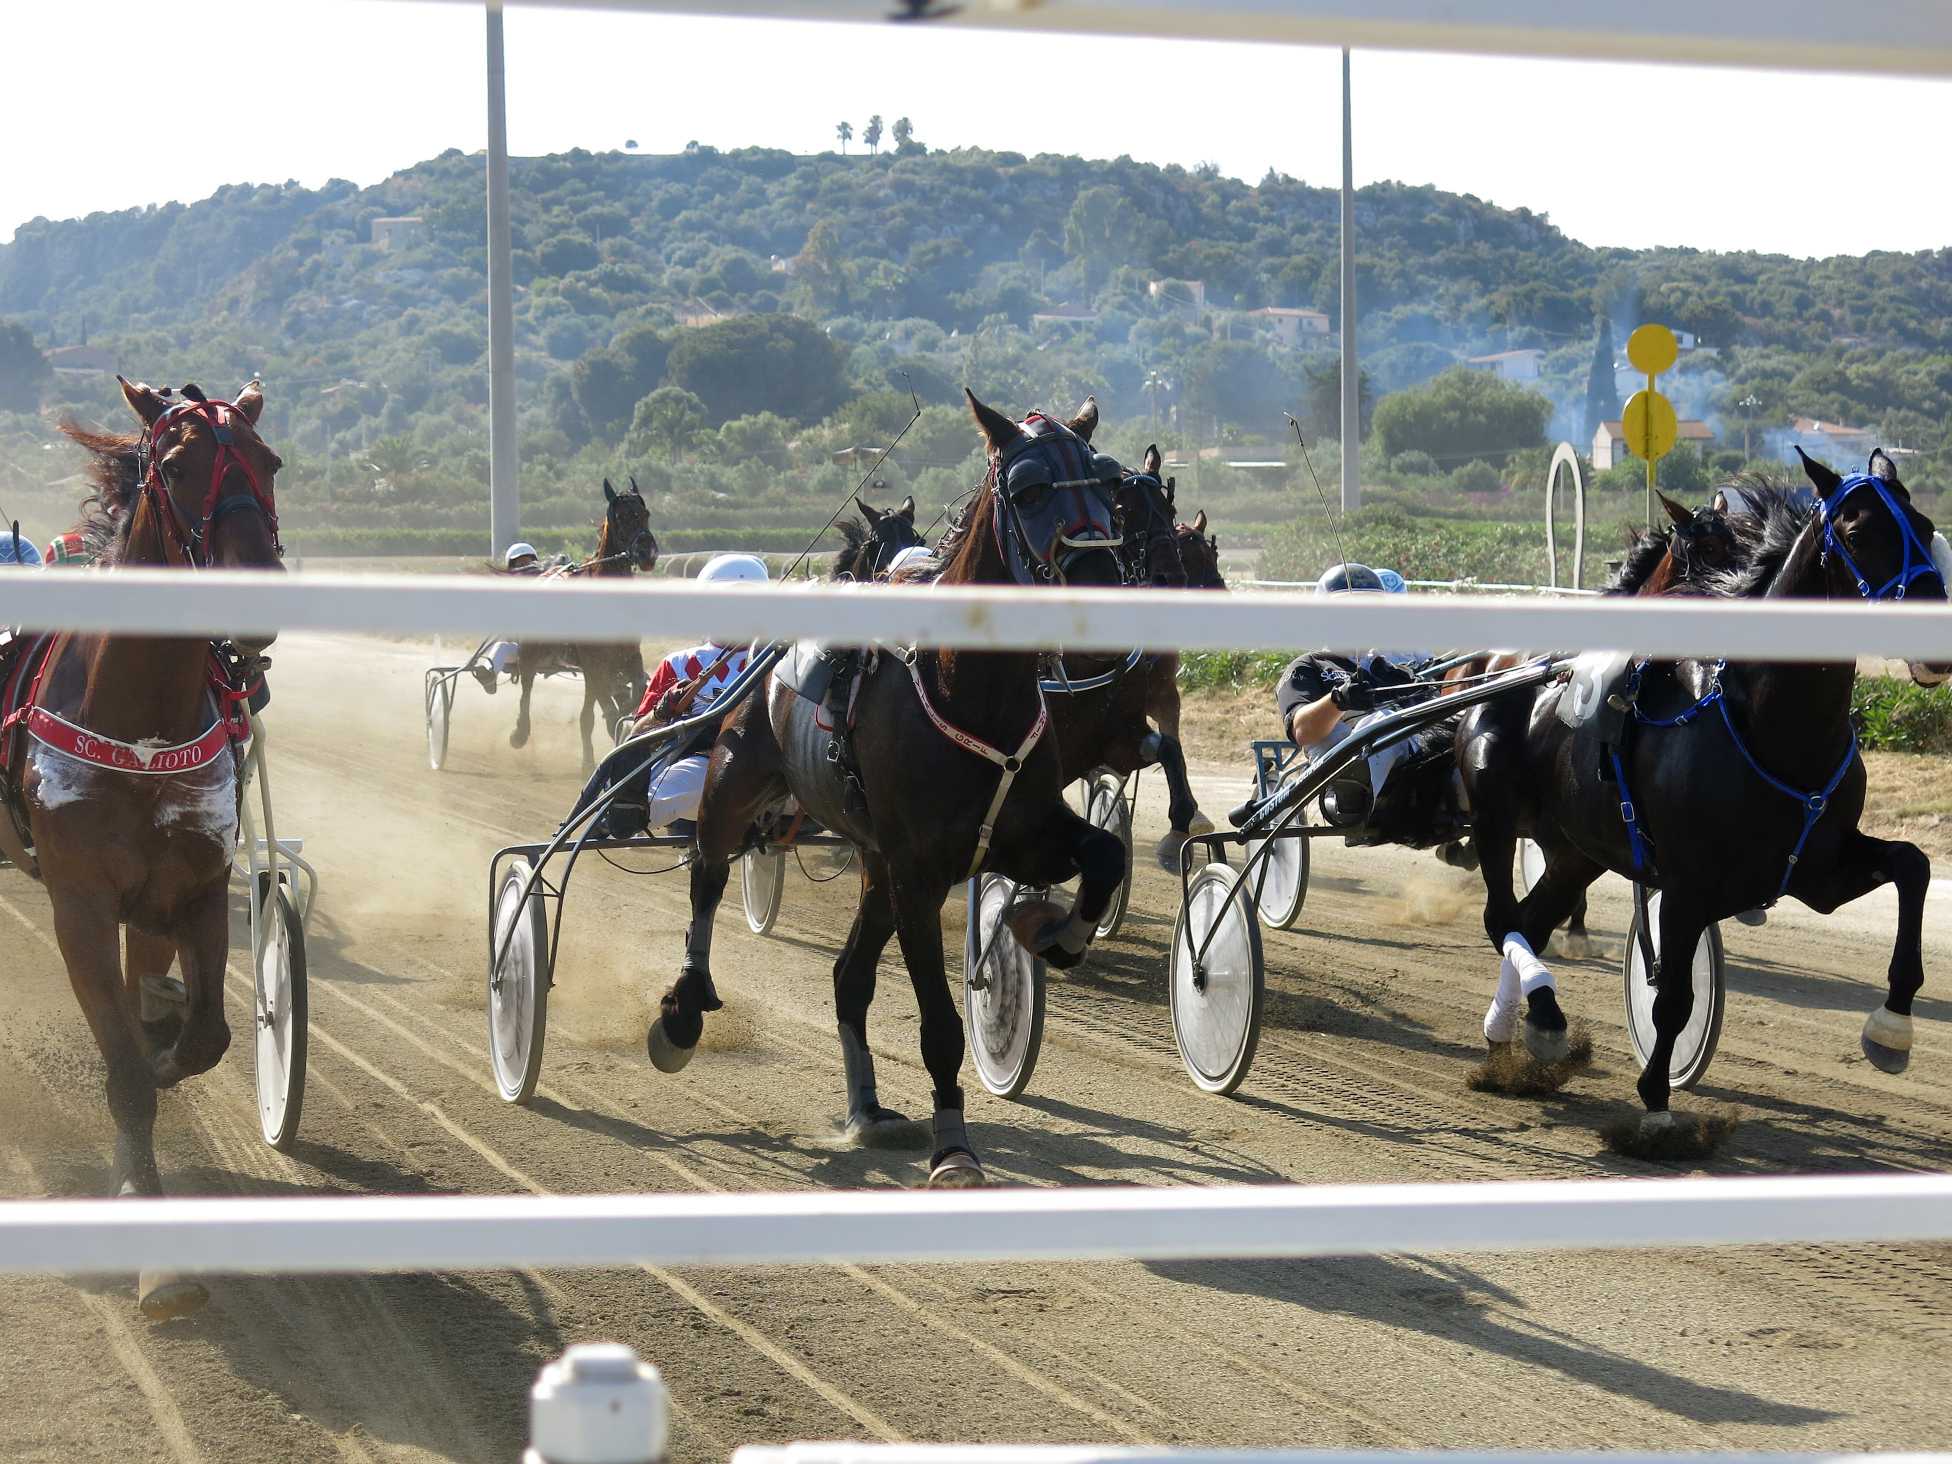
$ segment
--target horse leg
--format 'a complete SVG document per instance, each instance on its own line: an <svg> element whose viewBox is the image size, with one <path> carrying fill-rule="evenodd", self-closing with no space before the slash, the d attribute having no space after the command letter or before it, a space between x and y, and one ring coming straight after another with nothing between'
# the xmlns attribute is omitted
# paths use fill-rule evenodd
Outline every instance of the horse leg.
<svg viewBox="0 0 1952 1464"><path fill-rule="evenodd" d="M1181 745L1175 736L1161 731L1149 733L1139 746L1147 765L1158 763L1167 781L1169 830L1155 847L1155 857L1160 866L1170 872L1178 872L1181 847L1190 834L1212 832L1212 822L1201 814L1192 790Z"/></svg>
<svg viewBox="0 0 1952 1464"><path fill-rule="evenodd" d="M1824 915L1889 881L1896 886L1899 910L1898 927L1887 975L1888 1000L1868 1015L1860 1038L1866 1058L1883 1072L1897 1074L1908 1068L1913 1037L1911 1008L1914 996L1923 985L1922 928L1925 900L1931 877L1930 859L1913 843L1875 839L1854 828L1842 843L1836 861L1827 868L1807 872L1799 865L1789 893Z"/></svg>
<svg viewBox="0 0 1952 1464"><path fill-rule="evenodd" d="M1514 893L1513 873L1517 840L1510 831L1482 821L1472 829L1486 890L1485 927L1489 940L1502 956L1498 984L1483 1022L1484 1037L1493 1049L1505 1048L1518 1033L1521 999L1524 1007L1523 1038L1528 1051L1539 1061L1551 1063L1564 1059L1569 1047L1566 1019L1558 1004L1552 975L1535 953L1553 927L1548 923L1542 932L1531 932L1525 922L1525 907L1543 908L1531 902L1553 877L1552 865L1523 906Z"/></svg>
<svg viewBox="0 0 1952 1464"><path fill-rule="evenodd" d="M1546 871L1532 891L1517 905L1517 925L1509 927L1501 944L1505 961L1501 967L1501 996L1511 997L1508 982L1515 976L1518 996L1523 996L1526 1008L1524 1038L1528 1051L1541 1062L1563 1061L1569 1049L1568 1025L1556 998L1556 985L1552 973L1537 956L1555 930L1576 909L1584 909L1587 888L1604 870L1576 852L1564 850L1548 853Z"/></svg>
<svg viewBox="0 0 1952 1464"><path fill-rule="evenodd" d="M586 778L594 770L595 762L592 735L598 697L597 682L585 675L583 703L579 716L579 728L582 750L581 773Z"/></svg>
<svg viewBox="0 0 1952 1464"><path fill-rule="evenodd" d="M1694 952L1708 923L1706 915L1689 898L1690 890L1676 883L1663 889L1660 914L1660 955L1655 973L1656 991L1652 1012L1657 1036L1636 1087L1646 1109L1640 1128L1642 1136L1655 1135L1674 1124L1668 1106L1671 1092L1670 1071L1673 1046L1691 1017L1694 1000L1693 981L1687 978ZM1674 962L1679 979L1663 979L1668 961Z"/></svg>
<svg viewBox="0 0 1952 1464"><path fill-rule="evenodd" d="M518 661L518 673L521 688L516 726L509 737L509 745L519 750L527 744L531 731L530 707L534 672L529 666Z"/></svg>
<svg viewBox="0 0 1952 1464"><path fill-rule="evenodd" d="M127 1000L138 1013L147 1050L153 1055L172 1045L180 1034L188 1001L187 985L167 975L176 955L175 941L166 936L153 935L130 927L124 931L124 983Z"/></svg>
<svg viewBox="0 0 1952 1464"><path fill-rule="evenodd" d="M1594 955L1598 949L1587 931L1588 899L1582 892L1567 921L1561 943L1564 954L1569 959L1585 959Z"/></svg>
<svg viewBox="0 0 1952 1464"><path fill-rule="evenodd" d="M106 1098L116 1129L115 1158L112 1181L119 1196L161 1197L163 1190L152 1142L158 1090L127 1000L115 914L100 901L68 898L51 887L57 940L76 995L106 1066ZM153 1320L163 1320L197 1311L208 1301L208 1290L196 1281L164 1272L144 1271L138 1277L138 1305Z"/></svg>
<svg viewBox="0 0 1952 1464"><path fill-rule="evenodd" d="M940 910L946 891L919 891L904 887L897 878L890 895L896 932L919 1007L921 1056L931 1078L933 1103L933 1147L928 1184L932 1188L976 1187L985 1183L984 1173L969 1140L964 1121L964 1095L958 1079L965 1051L964 1026L950 991L945 965Z"/></svg>
<svg viewBox="0 0 1952 1464"><path fill-rule="evenodd" d="M839 1038L843 1056L848 1103L845 1133L851 1140L872 1144L909 1120L879 1102L873 1060L866 1033L867 1012L875 993L878 961L895 928L888 867L880 856L862 855L861 898L850 932L832 971Z"/></svg>
<svg viewBox="0 0 1952 1464"><path fill-rule="evenodd" d="M1125 872L1125 849L1117 836L1094 825L1060 804L1058 817L1045 827L1036 847L1047 852L1022 869L1024 883L1049 887L1079 875L1079 887L1070 912L1046 920L1020 942L1056 969L1070 969L1081 962L1099 922ZM935 944L941 945L938 926Z"/></svg>
<svg viewBox="0 0 1952 1464"><path fill-rule="evenodd" d="M165 1088L215 1067L232 1039L223 1008L223 988L229 941L227 883L220 881L213 884L189 906L179 928L177 954L188 996L182 1027L173 1044L156 1055L150 1062L158 1085Z"/></svg>

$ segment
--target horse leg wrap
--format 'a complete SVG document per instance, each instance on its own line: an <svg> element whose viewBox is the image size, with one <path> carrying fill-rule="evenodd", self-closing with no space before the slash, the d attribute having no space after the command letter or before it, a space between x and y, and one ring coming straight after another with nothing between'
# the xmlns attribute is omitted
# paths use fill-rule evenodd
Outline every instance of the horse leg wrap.
<svg viewBox="0 0 1952 1464"><path fill-rule="evenodd" d="M874 1064L871 1052L853 1027L843 1021L838 1024L848 1095L848 1111L850 1119L865 1118L879 1108Z"/></svg>
<svg viewBox="0 0 1952 1464"><path fill-rule="evenodd" d="M1551 972L1536 955L1526 939L1518 932L1510 932L1505 938L1503 945L1505 959L1515 967L1519 977L1521 995L1528 997L1541 988L1555 988L1555 983Z"/></svg>
<svg viewBox="0 0 1952 1464"><path fill-rule="evenodd" d="M1096 930L1096 923L1080 915L1074 906L1068 921L1056 932L1056 942L1066 953L1074 956L1082 953L1090 942Z"/></svg>
<svg viewBox="0 0 1952 1464"><path fill-rule="evenodd" d="M952 1150L970 1151L970 1147L962 1108L937 1108L934 1113L933 1128L936 1155Z"/></svg>
<svg viewBox="0 0 1952 1464"><path fill-rule="evenodd" d="M983 1171L969 1143L961 1109L937 1107L934 1114L934 1148L928 1185L933 1188L979 1187L984 1184Z"/></svg>
<svg viewBox="0 0 1952 1464"><path fill-rule="evenodd" d="M1512 1040L1516 1030L1521 992L1521 977L1511 957L1507 953L1501 963L1497 990L1484 1018L1483 1029L1487 1042L1494 1045L1507 1044Z"/></svg>

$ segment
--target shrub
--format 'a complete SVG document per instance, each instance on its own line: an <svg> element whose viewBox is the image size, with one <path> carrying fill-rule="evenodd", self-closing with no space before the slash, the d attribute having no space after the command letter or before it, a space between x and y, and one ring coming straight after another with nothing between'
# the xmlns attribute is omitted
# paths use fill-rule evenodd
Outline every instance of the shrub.
<svg viewBox="0 0 1952 1464"><path fill-rule="evenodd" d="M1498 491L1503 485L1498 471L1492 464L1481 459L1474 459L1461 464L1450 472L1447 480L1450 487L1455 491L1467 493L1489 493Z"/></svg>
<svg viewBox="0 0 1952 1464"><path fill-rule="evenodd" d="M1952 753L1952 687L1924 688L1910 681L1887 677L1860 678L1853 692L1852 712L1858 726L1861 745L1868 750L1887 750L1920 753Z"/></svg>

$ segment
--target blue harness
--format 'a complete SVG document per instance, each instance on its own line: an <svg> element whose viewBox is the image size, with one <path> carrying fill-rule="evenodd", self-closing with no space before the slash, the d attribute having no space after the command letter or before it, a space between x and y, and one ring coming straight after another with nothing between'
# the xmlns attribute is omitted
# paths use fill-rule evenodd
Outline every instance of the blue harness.
<svg viewBox="0 0 1952 1464"><path fill-rule="evenodd" d="M1928 545L1918 535L1907 513L1880 479L1859 473L1844 479L1830 496L1817 498L1817 515L1823 531L1823 562L1834 554L1848 570L1862 598L1873 601L1902 600L1916 580L1928 574L1943 580ZM1657 719L1640 712L1636 700L1645 660L1631 667L1627 691L1635 722L1654 729L1686 725L1710 705L1718 709L1732 743L1764 784L1799 803L1803 817L1802 829L1788 857L1783 877L1772 905L1786 893L1806 843L1858 753L1857 734L1852 726L1845 756L1822 789L1808 792L1791 786L1763 767L1734 725L1722 684L1725 660L1716 665L1710 690L1677 716ZM1899 571L1875 590L1850 555L1836 527L1836 516L1846 498L1867 486L1877 494L1899 529L1904 555ZM1648 870L1648 837L1641 831L1618 747L1609 747L1636 876Z"/></svg>

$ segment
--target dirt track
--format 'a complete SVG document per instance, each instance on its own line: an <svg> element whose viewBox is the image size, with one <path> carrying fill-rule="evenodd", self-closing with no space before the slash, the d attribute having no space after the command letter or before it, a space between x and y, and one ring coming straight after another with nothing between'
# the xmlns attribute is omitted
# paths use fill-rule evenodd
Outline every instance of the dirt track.
<svg viewBox="0 0 1952 1464"><path fill-rule="evenodd" d="M534 1368L576 1339L622 1339L662 1367L676 1397L675 1457L723 1460L738 1443L811 1437L1479 1447L1817 1448L1942 1446L1951 1429L1952 1246L1332 1262L580 1273L218 1282L204 1315L161 1328L141 1322L126 1280L0 1286L0 1457L38 1459L516 1458ZM570 687L538 692L536 745L509 751L512 700L460 686L449 770L427 771L418 705L427 646L303 638L279 648L272 757L282 833L302 835L325 884L310 932L313 1052L301 1142L289 1158L258 1141L242 1040L218 1070L163 1100L165 1181L193 1193L616 1191L917 1184L925 1155L848 1150L832 1137L841 1099L827 966L853 906L851 878L815 888L792 872L774 938L751 938L735 909L721 913L717 970L727 1009L709 1021L705 1053L676 1078L651 1071L640 1046L650 999L674 973L685 915L682 879L635 879L586 863L572 896L540 1097L527 1111L501 1104L486 1073L481 975L487 854L551 829L577 783ZM971 1132L997 1182L1035 1184L1602 1177L1656 1171L1601 1155L1597 1132L1631 1097L1616 966L1625 906L1617 886L1595 899L1594 928L1615 958L1559 967L1568 1008L1594 1026L1600 1061L1555 1099L1499 1100L1463 1088L1496 959L1483 944L1469 880L1423 858L1320 846L1303 931L1269 934L1270 1006L1255 1073L1231 1102L1199 1095L1173 1055L1161 968L1177 891L1142 854L1134 912L1120 936L1052 990L1045 1052L1026 1102L970 1097ZM1892 926L1888 897L1832 922L1785 910L1763 931L1729 930L1732 990L1721 1054L1693 1103L1736 1102L1747 1115L1717 1173L1944 1167L1952 1137L1951 968L1942 920L1930 920L1919 1054L1910 1076L1887 1079L1858 1058L1856 1032L1880 987ZM102 1193L109 1147L97 1062L51 946L45 896L11 871L0 875L0 920L13 954L0 1044L0 1129L8 1195ZM911 995L891 954L872 1031L887 1102L925 1111ZM1158 833L1163 790L1150 780L1140 797L1141 848ZM1224 768L1202 790L1215 811L1239 797L1242 776ZM249 978L235 977L230 1012L241 1030Z"/></svg>

